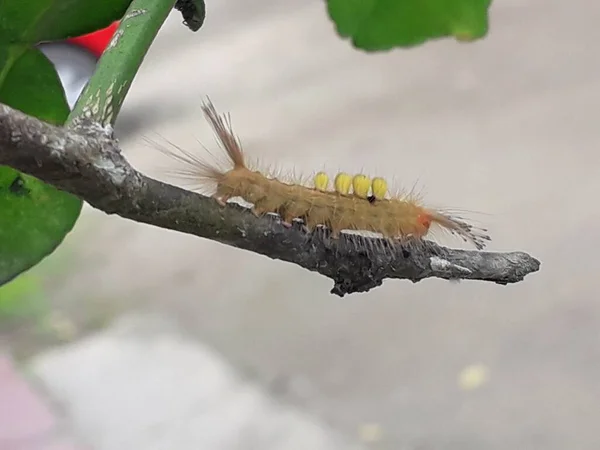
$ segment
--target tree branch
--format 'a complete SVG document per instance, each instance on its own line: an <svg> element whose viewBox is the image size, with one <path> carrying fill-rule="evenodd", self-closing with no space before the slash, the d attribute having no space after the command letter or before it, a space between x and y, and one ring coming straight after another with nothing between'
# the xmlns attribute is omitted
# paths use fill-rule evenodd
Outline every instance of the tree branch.
<svg viewBox="0 0 600 450"><path fill-rule="evenodd" d="M332 240L323 232L306 233L299 227L285 228L277 217L257 218L245 208L235 205L220 206L212 199L147 177L134 169L122 155L109 125L105 128L85 117L76 118L68 127L55 127L0 103L0 163L24 172L81 198L97 209L139 222L198 236L295 264L328 277L335 283L331 292L340 296L350 293L367 291L382 284L385 278L407 279L415 282L428 277L481 280L504 284L519 282L528 274L539 270L540 262L524 252L498 253L448 249L432 243L409 251L401 246L373 254L356 245L356 237ZM361 238L368 242L375 239Z"/></svg>

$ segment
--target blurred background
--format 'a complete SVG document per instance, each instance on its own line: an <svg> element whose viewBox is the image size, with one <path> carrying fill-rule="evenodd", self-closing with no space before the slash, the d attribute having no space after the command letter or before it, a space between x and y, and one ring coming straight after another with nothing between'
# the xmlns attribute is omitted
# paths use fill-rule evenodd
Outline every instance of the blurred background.
<svg viewBox="0 0 600 450"><path fill-rule="evenodd" d="M151 49L124 105L116 130L127 158L144 173L172 182L165 174L172 164L142 140L159 135L189 150L203 151L198 141L213 149L215 140L199 109L207 94L221 112L228 112L246 151L266 163L303 172L326 168L329 172L362 170L393 179L402 186L419 186L430 204L476 211L470 216L491 231L491 251L524 250L542 261L541 271L512 286L430 279L419 283L391 280L369 293L340 298L330 295L331 281L299 267L204 240L131 222L87 208L73 233L55 253L12 285L15 300L0 307L1 344L23 365L71 431L91 449L393 449L597 449L600 445L600 304L595 283L600 264L596 249L600 246L599 171L600 61L593 44L600 39L600 5L589 0L495 0L491 7L489 36L468 45L446 39L410 49L377 54L362 53L337 36L322 1L286 0L207 2L207 22L197 34L182 26L180 13L173 12Z"/></svg>

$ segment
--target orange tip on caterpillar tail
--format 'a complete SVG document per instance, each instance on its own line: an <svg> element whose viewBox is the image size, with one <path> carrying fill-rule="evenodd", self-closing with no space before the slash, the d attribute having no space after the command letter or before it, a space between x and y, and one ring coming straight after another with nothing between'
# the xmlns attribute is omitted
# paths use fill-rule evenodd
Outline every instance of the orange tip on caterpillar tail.
<svg viewBox="0 0 600 450"><path fill-rule="evenodd" d="M184 165L177 172L179 176L194 180L201 186L211 185L211 195L222 205L232 198L240 198L253 205L251 210L256 215L277 214L287 226L300 219L309 233L323 226L332 238L337 239L343 231L375 233L389 243L418 244L435 234L435 230L457 236L481 251L490 239L485 230L475 227L464 220L443 211L425 206L413 195L392 195L385 179L361 174L351 175L342 171L333 178L333 189L330 189L330 176L324 172L318 172L312 178L312 186L288 180L281 180L272 174L249 165L240 142L233 131L229 115L219 115L209 99L202 106L205 117L213 129L227 163L222 165L206 163L199 156L172 145L173 149L159 148L163 153ZM360 241L369 242L364 238Z"/></svg>

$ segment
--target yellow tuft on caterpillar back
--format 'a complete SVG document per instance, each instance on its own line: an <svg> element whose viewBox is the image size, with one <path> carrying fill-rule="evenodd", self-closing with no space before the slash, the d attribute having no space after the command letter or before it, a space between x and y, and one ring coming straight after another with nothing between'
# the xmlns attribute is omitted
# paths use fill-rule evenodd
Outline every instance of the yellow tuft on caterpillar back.
<svg viewBox="0 0 600 450"><path fill-rule="evenodd" d="M316 189L320 191L327 191L329 186L329 176L324 172L318 172L314 177L314 184Z"/></svg>
<svg viewBox="0 0 600 450"><path fill-rule="evenodd" d="M368 196L371 185L371 180L366 176L362 174L359 174L354 176L352 180L353 190L354 195L365 200Z"/></svg>
<svg viewBox="0 0 600 450"><path fill-rule="evenodd" d="M371 185L373 197L377 200L381 200L385 199L387 193L387 189L388 189L386 180L380 177L375 177L372 181Z"/></svg>
<svg viewBox="0 0 600 450"><path fill-rule="evenodd" d="M352 182L352 176L346 173L339 173L335 178L334 182L335 188L338 193L345 195L349 194Z"/></svg>

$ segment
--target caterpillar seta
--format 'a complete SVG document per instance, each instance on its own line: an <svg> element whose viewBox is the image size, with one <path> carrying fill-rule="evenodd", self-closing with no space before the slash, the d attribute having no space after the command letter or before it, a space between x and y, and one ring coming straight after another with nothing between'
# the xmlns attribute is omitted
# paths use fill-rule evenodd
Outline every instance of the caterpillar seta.
<svg viewBox="0 0 600 450"><path fill-rule="evenodd" d="M248 163L240 141L234 133L229 114L219 115L211 101L207 100L201 107L206 119L211 126L227 161L225 165L219 165L216 157L213 165L198 156L172 144L170 148L152 143L162 153L182 164L174 173L181 178L188 178L203 187L210 187L213 198L223 207L229 199L240 198L252 205L251 211L257 216L272 213L279 215L286 226L291 226L293 220L301 220L308 233L321 226L329 230L331 238L338 239L343 231L376 233L383 237L383 242L409 244L418 244L432 235L435 228L459 237L481 251L490 239L485 229L475 227L462 219L438 209L427 207L417 197L410 194L392 194L386 180L380 177L371 178L364 174L339 173L332 179L324 172L317 172L312 177L311 183L298 183L282 180L267 171L259 170Z"/></svg>

